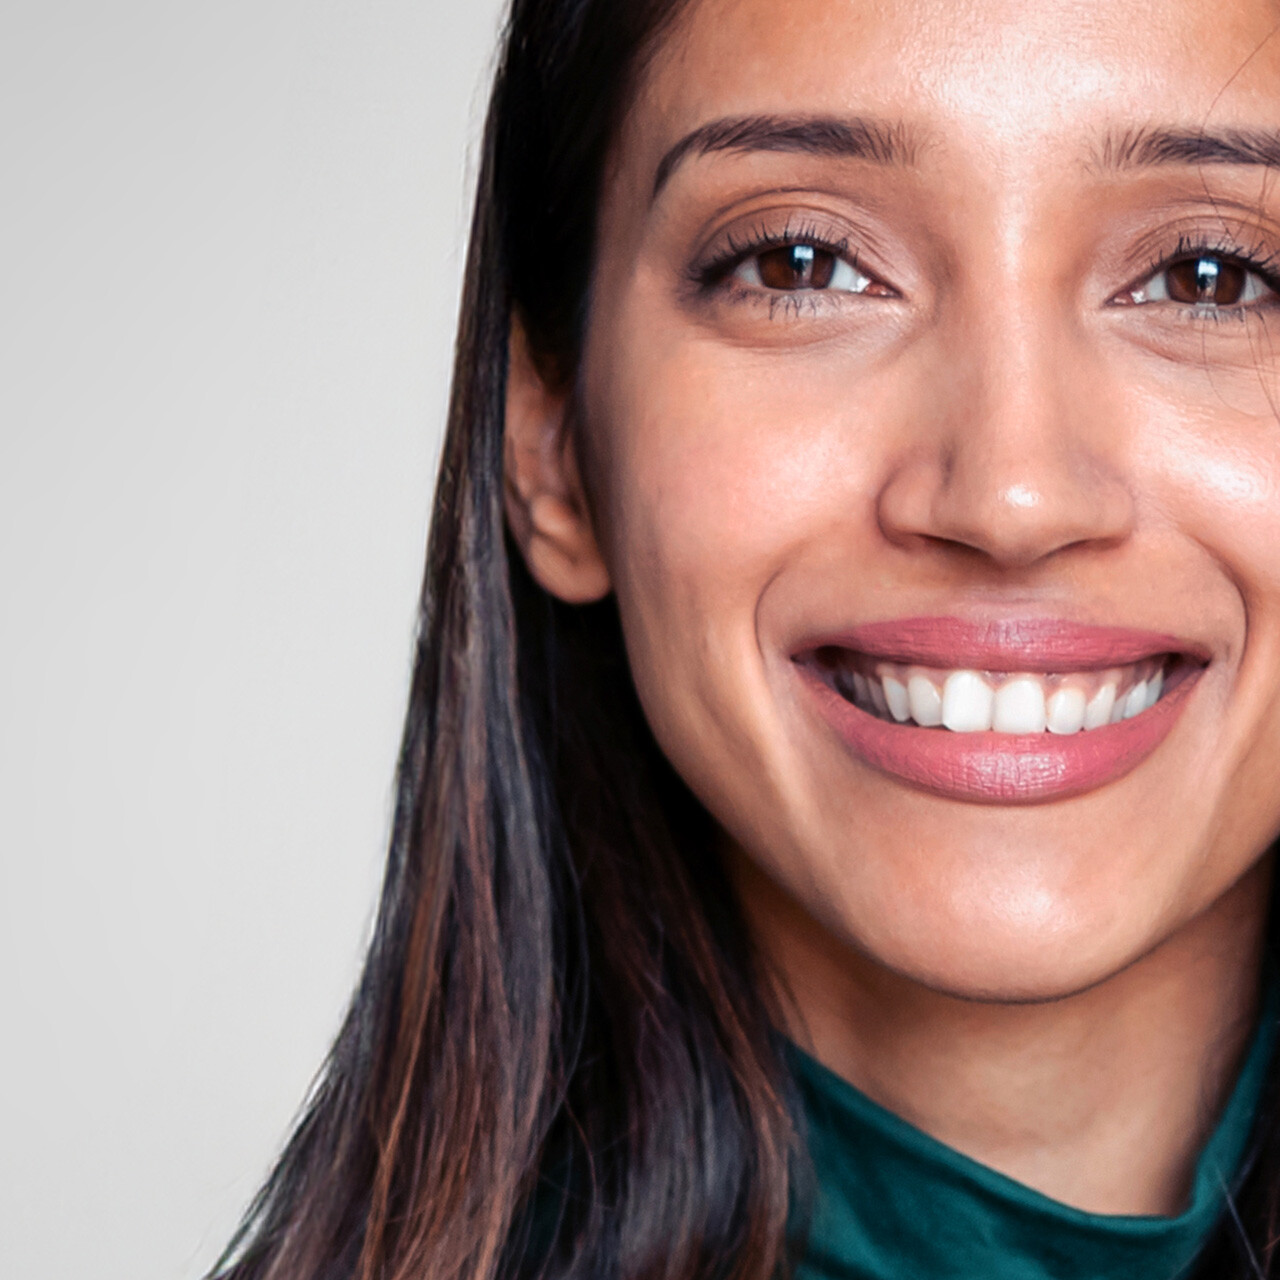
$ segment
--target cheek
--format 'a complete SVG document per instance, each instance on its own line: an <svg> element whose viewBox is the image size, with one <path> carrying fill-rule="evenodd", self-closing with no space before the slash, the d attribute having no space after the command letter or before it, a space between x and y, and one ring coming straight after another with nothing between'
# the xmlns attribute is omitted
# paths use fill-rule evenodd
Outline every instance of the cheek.
<svg viewBox="0 0 1280 1280"><path fill-rule="evenodd" d="M1127 465L1139 490L1144 525L1176 546L1182 564L1204 560L1202 571L1181 575L1179 608L1190 619L1219 618L1227 644L1223 666L1233 672L1232 696L1248 699L1280 681L1280 446L1280 417L1271 405L1280 403L1254 385L1248 401L1230 384L1210 380L1202 387L1193 382L1175 397L1167 387L1144 387L1132 392L1126 416L1140 427L1133 433Z"/></svg>
<svg viewBox="0 0 1280 1280"><path fill-rule="evenodd" d="M1225 412L1222 400L1198 414L1173 419L1151 448L1151 488L1186 535L1213 559L1235 595L1235 609L1244 616L1236 632L1242 642L1224 665L1223 679L1205 692L1216 695L1224 736L1205 763L1207 780L1220 797L1218 819L1221 845L1251 850L1272 839L1280 814L1276 779L1280 773L1280 645L1280 421L1266 404L1250 414ZM1188 602L1188 609L1206 608L1204 600Z"/></svg>
<svg viewBox="0 0 1280 1280"><path fill-rule="evenodd" d="M1132 360L1132 355L1107 370L1111 386L1125 388L1121 419L1134 424L1127 466L1140 485L1157 521L1174 526L1209 552L1238 589L1249 609L1280 598L1280 356L1271 321L1247 341L1233 340L1230 354L1211 361L1207 350L1202 367Z"/></svg>
<svg viewBox="0 0 1280 1280"><path fill-rule="evenodd" d="M693 696L723 724L753 703L748 685L764 674L758 611L772 581L816 546L847 548L874 527L873 495L879 468L877 443L890 434L873 406L854 406L839 360L782 360L691 337L686 332L678 342L651 338L625 343L630 359L609 364L607 379L594 385L588 406L596 487L603 500L602 535L638 685L652 717L660 721L682 713L667 705Z"/></svg>
<svg viewBox="0 0 1280 1280"><path fill-rule="evenodd" d="M1203 541L1237 584L1246 602L1265 608L1280 598L1280 421L1262 419L1226 423L1183 422L1160 434L1151 453L1155 460L1151 468L1170 515Z"/></svg>
<svg viewBox="0 0 1280 1280"><path fill-rule="evenodd" d="M781 778L786 762L773 756L782 737L770 665L780 660L760 634L760 603L809 543L848 542L839 527L864 521L875 462L863 451L851 450L851 408L830 362L800 372L790 363L700 339L686 331L669 340L647 334L612 338L609 350L627 350L628 359L601 361L603 376L587 380L587 416L604 544L638 693L655 734L677 769L712 808L741 810L733 781L749 774L770 809L787 809Z"/></svg>
<svg viewBox="0 0 1280 1280"><path fill-rule="evenodd" d="M639 609L680 587L701 599L698 612L710 612L706 591L725 601L762 588L807 543L848 531L874 528L874 501L904 390L899 384L892 399L873 394L869 380L849 376L854 362L830 350L785 357L688 335L668 340L650 337L610 344L628 350L628 360L609 364L606 377L592 384L589 408L597 487L603 498L605 547L623 604Z"/></svg>

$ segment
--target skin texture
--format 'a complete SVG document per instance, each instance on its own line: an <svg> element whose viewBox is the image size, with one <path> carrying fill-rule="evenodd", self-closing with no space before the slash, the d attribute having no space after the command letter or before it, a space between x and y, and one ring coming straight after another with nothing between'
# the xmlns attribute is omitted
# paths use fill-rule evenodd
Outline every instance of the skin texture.
<svg viewBox="0 0 1280 1280"><path fill-rule="evenodd" d="M1225 163L1117 164L1137 128L1280 130L1280 8L1275 3L1011 1L696 0L649 67L618 143L605 191L586 348L572 434L565 395L541 385L516 331L508 412L508 516L534 574L553 593L578 602L616 591L637 689L661 746L715 818L747 914L794 1010L790 1033L859 1087L945 1142L1063 1201L1100 1212L1175 1213L1251 1030L1280 796L1280 301L1265 283L1252 303L1207 310L1141 293L1180 254L1280 257L1277 169ZM1051 618L1162 631L1202 646L1212 657L1169 736L1133 772L1067 800L982 805L931 795L858 759L822 719L794 659L807 637L912 615ZM874 119L901 145L902 163L790 150L688 150L654 196L659 163L684 136L714 120L756 115ZM707 260L761 233L838 245L872 284L861 292L765 289L748 265L709 281Z"/></svg>

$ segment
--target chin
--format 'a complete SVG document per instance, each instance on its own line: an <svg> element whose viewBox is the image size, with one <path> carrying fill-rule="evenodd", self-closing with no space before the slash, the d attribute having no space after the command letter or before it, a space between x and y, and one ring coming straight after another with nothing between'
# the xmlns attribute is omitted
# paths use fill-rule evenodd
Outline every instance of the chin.
<svg viewBox="0 0 1280 1280"><path fill-rule="evenodd" d="M1040 885L993 884L989 876L976 886L972 877L949 896L935 880L933 900L903 911L901 903L916 896L904 892L897 903L871 915L893 923L891 928L861 928L852 920L842 930L862 953L889 970L924 987L959 999L1003 1003L1023 1003L1059 1000L1088 990L1123 971L1163 943L1174 926L1155 918L1151 910L1105 890L1084 896L1056 893Z"/></svg>
<svg viewBox="0 0 1280 1280"><path fill-rule="evenodd" d="M960 1000L999 1004L1030 1004L1062 1000L1088 991L1128 967L1138 957L1130 954L1105 955L1092 948L1087 955L1064 956L1058 947L1051 950L1024 939L1012 938L993 943L986 938L981 946L965 946L962 940L945 947L931 946L927 954L892 956L882 961L902 976L932 991Z"/></svg>

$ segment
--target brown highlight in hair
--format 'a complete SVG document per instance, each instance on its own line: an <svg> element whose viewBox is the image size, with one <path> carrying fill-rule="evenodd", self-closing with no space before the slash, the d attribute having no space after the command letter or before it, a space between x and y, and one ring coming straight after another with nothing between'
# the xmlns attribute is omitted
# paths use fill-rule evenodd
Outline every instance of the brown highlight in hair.
<svg viewBox="0 0 1280 1280"><path fill-rule="evenodd" d="M285 1150L213 1275L236 1280L769 1280L801 1246L808 1190L797 1112L774 1018L737 905L715 852L711 822L657 749L634 694L613 602L571 608L535 585L506 535L501 501L508 328L518 312L539 361L571 382L580 350L604 161L639 67L686 0L514 0L487 120L461 309L448 427L434 503L410 697L398 767L395 818L376 924L360 981L331 1052ZM1280 1148L1274 1097L1263 1110L1250 1176L1200 1269L1204 1280L1272 1274L1280 1201Z"/></svg>

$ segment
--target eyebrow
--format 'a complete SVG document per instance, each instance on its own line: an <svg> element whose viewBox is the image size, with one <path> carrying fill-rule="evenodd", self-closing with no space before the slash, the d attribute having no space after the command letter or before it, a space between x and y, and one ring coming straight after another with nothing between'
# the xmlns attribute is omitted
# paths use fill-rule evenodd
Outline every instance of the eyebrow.
<svg viewBox="0 0 1280 1280"><path fill-rule="evenodd" d="M1096 164L1104 170L1117 171L1169 165L1215 164L1280 168L1280 130L1230 128L1221 130L1145 127L1107 136L1096 150Z"/></svg>
<svg viewBox="0 0 1280 1280"><path fill-rule="evenodd" d="M665 153L655 171L652 196L655 200L679 165L690 156L729 151L775 151L867 160L881 165L908 167L918 162L919 140L903 123L888 124L868 117L789 117L760 115L722 118L703 125L684 136ZM1110 172L1162 166L1209 164L1280 168L1280 130L1233 128L1217 130L1150 126L1108 134L1094 152L1095 166Z"/></svg>
<svg viewBox="0 0 1280 1280"><path fill-rule="evenodd" d="M722 118L703 125L687 134L666 152L656 168L652 196L655 200L681 162L690 156L729 151L743 152L760 151L808 153L812 155L869 160L880 165L905 166L914 165L919 146L904 124L888 125L870 118L792 117L760 115Z"/></svg>

